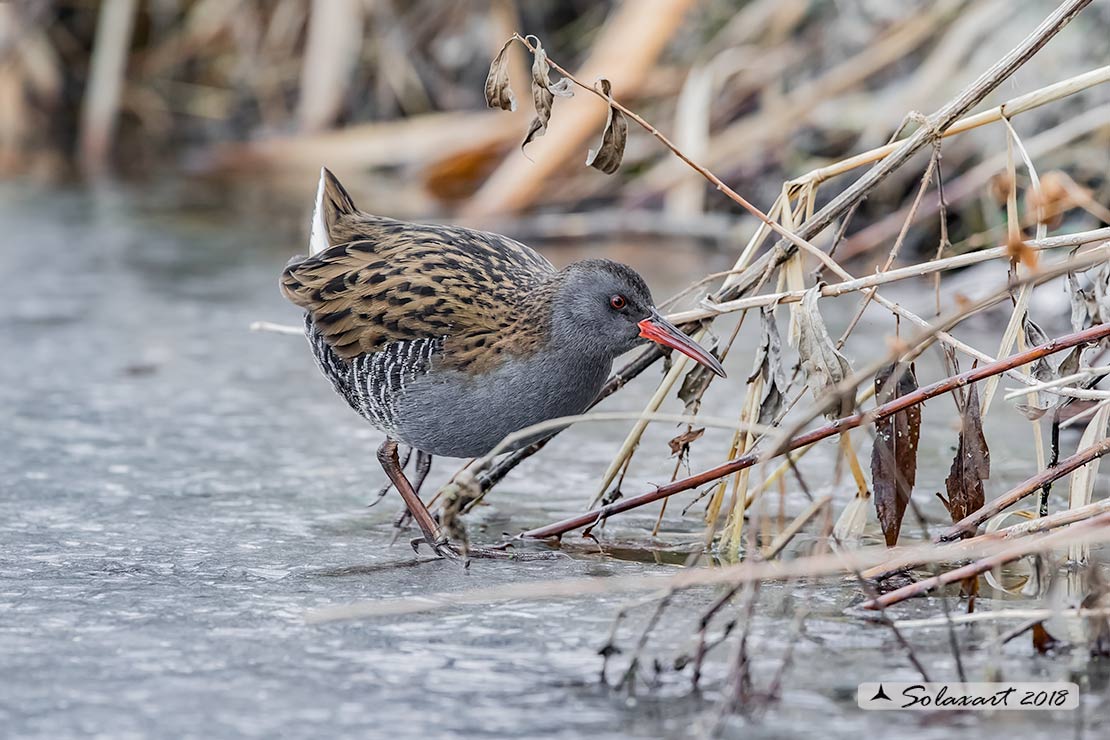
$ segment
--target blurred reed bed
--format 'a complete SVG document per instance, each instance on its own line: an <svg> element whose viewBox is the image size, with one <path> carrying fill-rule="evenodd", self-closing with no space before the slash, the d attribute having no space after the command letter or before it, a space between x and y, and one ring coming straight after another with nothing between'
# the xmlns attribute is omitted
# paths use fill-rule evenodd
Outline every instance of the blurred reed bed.
<svg viewBox="0 0 1110 740"><path fill-rule="evenodd" d="M965 69L984 68L1050 6L1048 0L1014 6L1003 0L908 2L805 0L649 0L634 3L397 0L158 0L25 0L0 7L0 172L63 176L76 167L90 174L114 169L136 175L183 172L259 179L301 201L322 162L341 169L380 211L402 216L456 218L539 240L612 233L683 234L730 247L747 238L757 225L679 162L641 136L630 139L621 173L609 179L578 166L605 116L605 106L581 97L559 106L552 131L520 153L522 121L486 109L480 92L488 61L504 39L517 30L543 37L549 53L587 81L609 78L615 98L625 101L755 204L774 201L779 183L885 142L909 110L930 110L955 93ZM1047 160L1044 169L1063 171L1072 196L1107 202L1105 133L1091 109L1109 98L1101 88L1022 117L1032 154ZM950 237L954 242L1001 226L1000 200L976 197L999 169L998 135L978 132L947 142L943 166L951 197ZM1067 32L1073 40L1044 50L1040 62L1021 71L1015 91L1032 90L1088 70L1110 52L1110 11L1097 5ZM916 182L898 171L863 203L842 247L844 255L865 254L896 234ZM507 68L515 87L527 90L527 50L511 48ZM907 251L925 249L936 229L917 229L908 237ZM924 222L934 210L929 199L914 216ZM823 187L818 205L835 191Z"/></svg>

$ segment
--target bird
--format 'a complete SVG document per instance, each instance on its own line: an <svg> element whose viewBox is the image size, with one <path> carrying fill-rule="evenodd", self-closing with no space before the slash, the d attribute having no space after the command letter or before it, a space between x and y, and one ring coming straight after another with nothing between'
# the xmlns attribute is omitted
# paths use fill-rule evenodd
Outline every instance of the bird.
<svg viewBox="0 0 1110 740"><path fill-rule="evenodd" d="M592 405L608 377L615 359L647 340L680 351L722 377L726 374L717 358L660 315L645 280L628 265L605 259L585 259L558 270L535 250L505 236L457 226L409 223L360 211L345 188L327 168L322 168L316 194L307 257L293 257L280 275L282 295L304 311L304 331L318 367L351 408L385 436L376 457L428 543L440 557L458 556L417 493L435 456L467 458L488 454L508 435L546 420L580 414ZM407 479L398 456L399 443L417 452L415 485ZM504 450L512 451L537 440L527 436Z"/></svg>

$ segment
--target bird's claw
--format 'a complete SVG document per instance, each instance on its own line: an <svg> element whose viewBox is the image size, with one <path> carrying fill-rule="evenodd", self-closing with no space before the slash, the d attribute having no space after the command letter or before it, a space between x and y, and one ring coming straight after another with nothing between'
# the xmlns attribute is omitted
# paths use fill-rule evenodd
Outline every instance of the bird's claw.
<svg viewBox="0 0 1110 740"><path fill-rule="evenodd" d="M456 547L445 538L441 538L435 541L429 539L424 537L418 537L411 540L410 544L415 552L419 553L421 545L426 545L430 547L436 555L442 558L455 561L464 560L463 556Z"/></svg>

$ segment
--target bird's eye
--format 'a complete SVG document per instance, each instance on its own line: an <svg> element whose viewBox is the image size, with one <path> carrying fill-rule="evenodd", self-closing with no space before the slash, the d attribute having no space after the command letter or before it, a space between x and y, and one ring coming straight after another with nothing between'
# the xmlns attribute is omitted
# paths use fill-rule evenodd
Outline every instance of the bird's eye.
<svg viewBox="0 0 1110 740"><path fill-rule="evenodd" d="M623 310L627 304L626 298L622 295L616 294L611 297L609 302L611 307L616 310Z"/></svg>

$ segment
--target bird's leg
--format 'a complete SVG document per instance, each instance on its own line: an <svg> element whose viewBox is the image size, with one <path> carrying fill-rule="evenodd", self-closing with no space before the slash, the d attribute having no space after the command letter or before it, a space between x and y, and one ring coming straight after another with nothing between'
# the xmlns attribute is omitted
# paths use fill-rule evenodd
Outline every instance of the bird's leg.
<svg viewBox="0 0 1110 740"><path fill-rule="evenodd" d="M412 515L406 507L396 517L393 522L393 535L390 542L391 547L395 543L401 535L408 527L412 519Z"/></svg>
<svg viewBox="0 0 1110 740"><path fill-rule="evenodd" d="M423 538L439 556L457 560L463 557L441 532L439 525L419 497L417 493L429 472L433 456L417 450L416 471L416 488L412 486L406 477L399 462L396 442L387 439L378 450L378 458L387 475L406 503L407 513L422 530ZM512 542L507 542L493 548L471 547L467 553L468 557L522 560L549 559L556 553L518 553L505 552ZM422 540L418 538L412 542L414 550ZM396 526L402 525L400 520Z"/></svg>
<svg viewBox="0 0 1110 740"><path fill-rule="evenodd" d="M418 496L431 467L433 456L418 449L417 454L414 489ZM410 513L406 508L396 518L393 523L394 533L390 545L394 544L401 534L408 526L412 518ZM402 470L407 463L402 463Z"/></svg>
<svg viewBox="0 0 1110 740"><path fill-rule="evenodd" d="M425 540L437 554L446 557L458 557L440 532L438 525L405 476L398 459L397 444L394 440L386 439L378 449L378 459L384 470L402 497L409 511L420 528Z"/></svg>
<svg viewBox="0 0 1110 740"><path fill-rule="evenodd" d="M433 456L427 453L417 450L414 490L419 494L431 468ZM393 526L395 531L391 544L395 542L403 530L407 528L412 516L407 509L400 513L394 521ZM402 462L402 470L407 463Z"/></svg>
<svg viewBox="0 0 1110 740"><path fill-rule="evenodd" d="M386 496L393 486L392 481L381 487L375 497L367 507L370 508L375 506ZM404 454L400 456L399 466L402 471L406 468L412 455L413 448L406 447ZM415 489L419 493L420 486L419 478Z"/></svg>
<svg viewBox="0 0 1110 740"><path fill-rule="evenodd" d="M419 494L431 468L433 456L417 449L416 454L414 490Z"/></svg>

